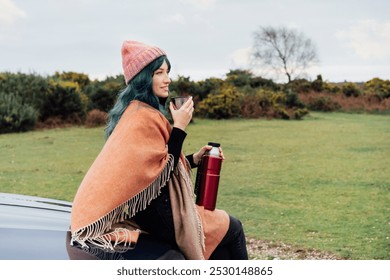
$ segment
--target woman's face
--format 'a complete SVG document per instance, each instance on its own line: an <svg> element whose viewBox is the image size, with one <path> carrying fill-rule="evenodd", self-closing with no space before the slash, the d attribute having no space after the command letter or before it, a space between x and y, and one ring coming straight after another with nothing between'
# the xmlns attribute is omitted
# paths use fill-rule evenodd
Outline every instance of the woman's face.
<svg viewBox="0 0 390 280"><path fill-rule="evenodd" d="M168 97L169 89L169 84L171 83L171 79L169 77L169 71L168 66L165 60L164 61L162 65L161 65L159 69L155 70L153 74L152 84L152 88L154 93L157 97L163 98L167 98Z"/></svg>

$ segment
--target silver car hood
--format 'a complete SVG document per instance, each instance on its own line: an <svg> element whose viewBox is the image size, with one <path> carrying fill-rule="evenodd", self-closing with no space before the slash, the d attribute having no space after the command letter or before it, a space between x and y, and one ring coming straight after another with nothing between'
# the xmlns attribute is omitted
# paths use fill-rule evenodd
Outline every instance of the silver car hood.
<svg viewBox="0 0 390 280"><path fill-rule="evenodd" d="M58 259L69 259L66 249L65 239L70 223L71 203L63 201L51 199L29 196L12 194L0 193L0 259L6 259L10 260L21 259L29 260L34 259Z"/></svg>
<svg viewBox="0 0 390 280"><path fill-rule="evenodd" d="M0 260L53 260L76 259L106 259L110 260L129 259L184 259L182 253L162 242L153 238L147 234L142 234L139 239L136 248L127 248L118 252L108 252L99 248L90 247L84 248L76 245L70 246L70 234L69 229L72 204L68 202L59 200L30 196L0 193Z"/></svg>

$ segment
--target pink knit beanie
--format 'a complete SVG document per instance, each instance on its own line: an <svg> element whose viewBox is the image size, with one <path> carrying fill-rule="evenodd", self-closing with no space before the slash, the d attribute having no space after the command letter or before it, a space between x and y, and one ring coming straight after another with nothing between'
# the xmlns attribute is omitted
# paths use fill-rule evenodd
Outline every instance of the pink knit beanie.
<svg viewBox="0 0 390 280"><path fill-rule="evenodd" d="M150 46L140 42L134 41L124 41L121 52L122 54L122 65L124 73L125 79L126 84L128 84L130 80L140 72L144 67L157 58L161 56L167 54L159 48L154 46Z"/></svg>

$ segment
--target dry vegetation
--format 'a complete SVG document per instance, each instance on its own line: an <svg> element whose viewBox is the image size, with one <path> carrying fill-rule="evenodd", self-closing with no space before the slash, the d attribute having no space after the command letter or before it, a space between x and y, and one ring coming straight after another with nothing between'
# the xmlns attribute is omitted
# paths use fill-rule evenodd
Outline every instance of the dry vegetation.
<svg viewBox="0 0 390 280"><path fill-rule="evenodd" d="M303 93L299 94L299 99L312 110L329 111L357 112L364 112L371 113L386 112L390 111L390 98L381 98L376 95L346 96L342 94L336 94L321 92L311 92L309 93Z"/></svg>
<svg viewBox="0 0 390 280"><path fill-rule="evenodd" d="M248 252L250 259L259 260L320 260L338 260L342 258L334 254L327 252L313 249L301 248L280 242L275 242L262 240L258 240L253 238L247 238L247 246Z"/></svg>

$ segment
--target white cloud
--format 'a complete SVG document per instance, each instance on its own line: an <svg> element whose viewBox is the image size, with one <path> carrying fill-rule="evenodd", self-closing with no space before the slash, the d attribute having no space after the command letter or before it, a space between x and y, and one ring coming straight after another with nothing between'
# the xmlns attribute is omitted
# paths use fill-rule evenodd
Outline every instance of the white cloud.
<svg viewBox="0 0 390 280"><path fill-rule="evenodd" d="M210 9L214 7L217 0L180 0L180 2L188 4L192 4L191 5L196 7L197 8L205 10Z"/></svg>
<svg viewBox="0 0 390 280"><path fill-rule="evenodd" d="M7 25L12 24L18 19L26 17L26 13L15 5L11 0L0 0L0 24L5 24Z"/></svg>
<svg viewBox="0 0 390 280"><path fill-rule="evenodd" d="M353 49L360 58L367 59L390 59L390 21L385 21L365 20L354 26L347 29L342 30L336 33L337 37L343 40L346 40L347 45Z"/></svg>

